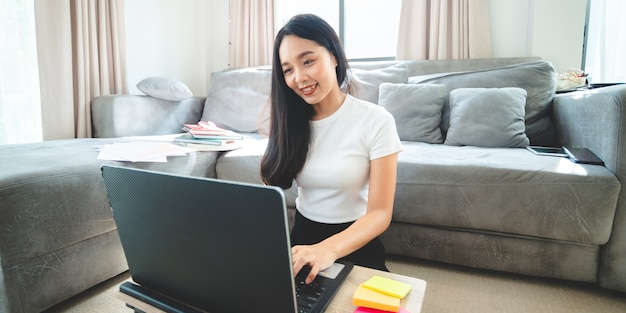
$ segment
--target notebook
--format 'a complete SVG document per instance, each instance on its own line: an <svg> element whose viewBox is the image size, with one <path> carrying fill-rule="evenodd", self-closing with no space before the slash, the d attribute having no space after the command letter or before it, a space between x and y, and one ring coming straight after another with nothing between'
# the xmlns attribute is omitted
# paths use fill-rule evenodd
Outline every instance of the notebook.
<svg viewBox="0 0 626 313"><path fill-rule="evenodd" d="M353 267L352 263L338 262L313 281L321 301L311 305L311 299L299 299L296 291L303 288L293 275L285 199L281 188L164 173L115 166L103 165L101 169L109 200L132 279L120 286L120 291L168 312L323 312Z"/></svg>

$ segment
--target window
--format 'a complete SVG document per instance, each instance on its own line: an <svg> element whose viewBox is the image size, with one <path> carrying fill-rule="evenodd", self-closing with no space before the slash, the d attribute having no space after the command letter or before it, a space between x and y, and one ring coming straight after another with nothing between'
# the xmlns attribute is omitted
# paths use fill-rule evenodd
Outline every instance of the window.
<svg viewBox="0 0 626 313"><path fill-rule="evenodd" d="M35 142L42 140L41 114L35 31L34 8L34 1L28 0L17 0L13 1L0 1L0 144Z"/></svg>
<svg viewBox="0 0 626 313"><path fill-rule="evenodd" d="M587 0L587 16L585 40L583 55L582 68L589 76L591 83L605 83L626 82L626 60L624 57L626 54L626 41L622 39L623 34L626 33L626 20L623 18L626 13L626 2L622 0Z"/></svg>
<svg viewBox="0 0 626 313"><path fill-rule="evenodd" d="M282 13L277 24L283 26L291 16L302 13L310 13L315 14L326 20L336 31L343 43L347 58L351 60L372 60L395 59L401 7L401 0L342 0L338 1L334 0L308 1L300 0L287 0L280 3Z"/></svg>

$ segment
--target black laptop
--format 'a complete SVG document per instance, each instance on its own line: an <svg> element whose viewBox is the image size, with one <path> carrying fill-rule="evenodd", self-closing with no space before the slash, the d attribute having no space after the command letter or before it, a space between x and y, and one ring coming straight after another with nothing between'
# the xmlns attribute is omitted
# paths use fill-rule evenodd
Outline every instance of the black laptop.
<svg viewBox="0 0 626 313"><path fill-rule="evenodd" d="M113 214L133 281L120 284L120 291L167 312L323 312L353 267L350 263L336 263L317 277L310 286L303 283L302 270L296 278L293 274L285 199L281 188L196 177L183 176L129 168L103 165L102 173Z"/></svg>

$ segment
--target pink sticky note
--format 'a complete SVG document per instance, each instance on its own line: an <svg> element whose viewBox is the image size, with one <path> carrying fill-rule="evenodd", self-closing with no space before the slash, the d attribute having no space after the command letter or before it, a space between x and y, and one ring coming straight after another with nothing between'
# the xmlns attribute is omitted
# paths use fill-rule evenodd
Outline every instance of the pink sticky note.
<svg viewBox="0 0 626 313"><path fill-rule="evenodd" d="M390 311L386 311L370 308L362 307L358 307L353 313L394 313ZM404 309L400 308L401 309L397 312L400 313L412 313Z"/></svg>

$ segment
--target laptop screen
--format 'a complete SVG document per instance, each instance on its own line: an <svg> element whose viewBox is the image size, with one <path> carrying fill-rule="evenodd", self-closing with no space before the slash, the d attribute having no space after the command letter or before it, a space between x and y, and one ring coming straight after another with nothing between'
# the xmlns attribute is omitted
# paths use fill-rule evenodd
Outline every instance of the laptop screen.
<svg viewBox="0 0 626 313"><path fill-rule="evenodd" d="M257 311L272 312L295 312L296 304L285 200L282 191L275 187L238 183L206 178L190 177L105 165L102 172L114 217L133 280L144 287L209 312L253 312Z"/></svg>

